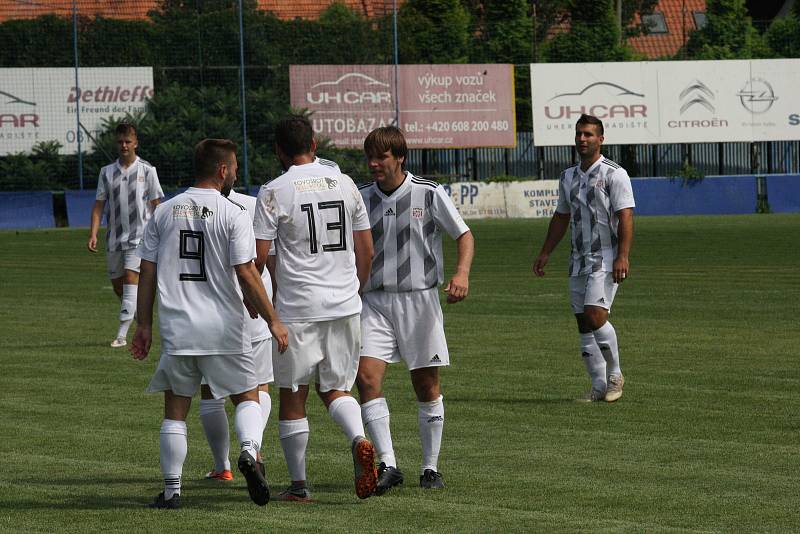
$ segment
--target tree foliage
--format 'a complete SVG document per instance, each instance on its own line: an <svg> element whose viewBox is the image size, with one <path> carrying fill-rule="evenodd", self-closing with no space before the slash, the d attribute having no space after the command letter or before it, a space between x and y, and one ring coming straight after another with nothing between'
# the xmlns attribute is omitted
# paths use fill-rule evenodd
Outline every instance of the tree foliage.
<svg viewBox="0 0 800 534"><path fill-rule="evenodd" d="M400 63L465 63L468 59L468 48L470 16L459 0L409 0L400 7L398 15L399 55Z"/></svg>
<svg viewBox="0 0 800 534"><path fill-rule="evenodd" d="M708 0L706 6L706 13L707 23L703 28L692 32L686 45L686 56L691 59L705 60L718 59L745 59L769 57L771 54L747 13L745 0Z"/></svg>

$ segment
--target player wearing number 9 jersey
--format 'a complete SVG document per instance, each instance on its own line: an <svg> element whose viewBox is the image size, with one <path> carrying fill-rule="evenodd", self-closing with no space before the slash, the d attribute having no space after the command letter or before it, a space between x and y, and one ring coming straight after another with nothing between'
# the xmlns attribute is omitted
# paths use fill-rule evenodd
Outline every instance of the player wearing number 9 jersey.
<svg viewBox="0 0 800 534"><path fill-rule="evenodd" d="M292 481L290 488L283 494L286 499L308 501L310 496L305 483L305 453L309 430L305 406L310 381L314 378L318 393L334 419L348 438L355 462L357 495L364 499L374 491L377 476L372 445L365 439L359 404L349 394L357 374L360 343L360 289L367 281L372 254L372 241L368 216L361 195L352 180L336 168L316 161L312 125L304 117L292 116L281 121L276 128L276 152L286 172L261 188L258 195L254 225L257 244L257 266L263 267L272 244L276 241L277 308L289 331L290 349L284 354L273 354L275 382L280 389L279 434Z"/></svg>
<svg viewBox="0 0 800 534"><path fill-rule="evenodd" d="M139 319L131 350L136 359L147 358L152 338L152 320L156 289L158 293L162 356L147 391L165 393L165 415L160 432L161 464L166 488L150 506L158 508L179 508L180 502L182 467L187 453L186 418L192 398L204 376L215 398L229 396L236 406L235 424L241 448L238 466L246 478L250 497L256 504L265 505L269 499L269 489L258 458L262 435L262 413L259 403L255 368L242 300L243 293L249 303L267 322L280 348L285 349L287 334L270 303L253 261L255 245L250 218L244 207L226 198L237 177L236 145L229 140L207 139L196 145L194 159L196 178L195 186L163 204L147 225L138 252L142 259L137 311Z"/></svg>

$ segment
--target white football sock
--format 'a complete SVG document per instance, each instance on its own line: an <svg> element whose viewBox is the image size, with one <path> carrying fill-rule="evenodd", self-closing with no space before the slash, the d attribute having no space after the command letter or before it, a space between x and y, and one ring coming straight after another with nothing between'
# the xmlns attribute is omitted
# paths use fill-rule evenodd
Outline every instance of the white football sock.
<svg viewBox="0 0 800 534"><path fill-rule="evenodd" d="M268 392L264 391L259 391L259 403L261 408L262 414L262 431L261 433L262 437L266 427L271 411L271 398Z"/></svg>
<svg viewBox="0 0 800 534"><path fill-rule="evenodd" d="M438 399L428 402L418 402L418 409L419 429L422 447L423 461L420 474L423 474L424 470L429 469L438 471L437 466L440 449L443 430L444 416L443 396L440 395Z"/></svg>
<svg viewBox="0 0 800 534"><path fill-rule="evenodd" d="M592 389L601 392L605 392L607 388L606 373L606 362L597 343L593 331L586 333L580 333L582 356L583 360L592 383Z"/></svg>
<svg viewBox="0 0 800 534"><path fill-rule="evenodd" d="M617 375L621 374L617 337L614 327L608 321L601 327L593 332L598 345L607 365L606 370L608 376Z"/></svg>
<svg viewBox="0 0 800 534"><path fill-rule="evenodd" d="M229 457L230 449L230 442L229 427L227 415L225 408L225 398L220 399L201 399L199 410L200 420L203 428L215 463L214 470L219 473L223 471L231 469Z"/></svg>
<svg viewBox="0 0 800 534"><path fill-rule="evenodd" d="M136 312L137 300L137 292L138 286L135 284L123 284L123 292L119 317L121 322L132 321ZM127 327L123 335L127 332Z"/></svg>
<svg viewBox="0 0 800 534"><path fill-rule="evenodd" d="M365 432L361 417L361 412L359 404L352 396L346 395L337 398L331 402L328 408L330 414L333 419L340 427L347 437L349 445L358 436L364 436Z"/></svg>
<svg viewBox="0 0 800 534"><path fill-rule="evenodd" d="M249 453L254 459L258 458L258 453L262 439L262 419L261 408L258 402L252 401L244 401L237 405L235 411L234 427L240 444L241 450Z"/></svg>
<svg viewBox="0 0 800 534"><path fill-rule="evenodd" d="M290 477L292 481L306 481L306 475L305 466L306 450L310 431L307 418L293 420L279 420L279 437L286 461Z"/></svg>
<svg viewBox="0 0 800 534"><path fill-rule="evenodd" d="M361 405L361 414L364 425L378 453L379 461L384 463L386 466L397 467L390 430L390 414L386 398L380 397L367 402Z"/></svg>
<svg viewBox="0 0 800 534"><path fill-rule="evenodd" d="M181 494L181 485L182 469L187 453L187 427L185 421L163 419L160 431L160 462L165 485L164 495L166 500L170 499L176 494Z"/></svg>

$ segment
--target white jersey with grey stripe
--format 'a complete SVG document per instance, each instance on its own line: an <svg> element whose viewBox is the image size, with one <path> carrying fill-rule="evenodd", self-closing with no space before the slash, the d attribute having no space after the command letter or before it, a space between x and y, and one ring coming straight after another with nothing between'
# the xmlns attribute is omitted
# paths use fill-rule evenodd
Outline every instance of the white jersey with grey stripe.
<svg viewBox="0 0 800 534"><path fill-rule="evenodd" d="M270 338L272 335L265 320L260 316L254 319L248 318L248 329L251 337L251 341L254 342ZM252 196L239 193L235 191L231 191L228 198L233 201L245 207L252 222L254 220L256 203L256 198ZM267 268L262 271L261 277L268 297L271 303L273 296L271 277Z"/></svg>
<svg viewBox="0 0 800 534"><path fill-rule="evenodd" d="M428 289L440 285L444 280L442 241L442 230L455 240L469 230L446 191L437 182L417 177L406 171L406 177L402 185L389 195L385 194L375 182L361 186L360 190L369 213L374 249L370 278L365 290L383 290L389 292L402 292Z"/></svg>
<svg viewBox="0 0 800 534"><path fill-rule="evenodd" d="M152 215L148 202L164 197L155 167L139 157L127 169L121 166L119 160L102 168L100 172L95 200L106 201L105 212L107 223L107 247L109 251L115 251L135 249L142 237L145 225Z"/></svg>
<svg viewBox="0 0 800 534"><path fill-rule="evenodd" d="M163 352L172 355L199 356L205 355L246 354L251 352L250 334L247 328L248 317L242 303L242 293L233 267L251 262L255 256L255 244L252 223L244 207L223 196L216 189L192 188L160 205L147 225L138 253L141 258L157 264L158 305L159 321Z"/></svg>
<svg viewBox="0 0 800 534"><path fill-rule="evenodd" d="M282 320L289 322L309 322L333 320L361 313L361 304L353 244L353 231L369 230L369 220L361 196L351 178L328 165L315 161L307 164L292 166L282 175L261 187L258 196L254 226L256 239L273 241L276 249L277 310Z"/></svg>
<svg viewBox="0 0 800 534"><path fill-rule="evenodd" d="M581 171L580 165L568 168L560 176L558 204L556 208L557 212L571 215L572 252L569 270L569 276L579 276L600 271L612 272L618 246L618 219L617 212L623 209L635 207L630 178L625 170L616 163L601 156L586 172Z"/></svg>

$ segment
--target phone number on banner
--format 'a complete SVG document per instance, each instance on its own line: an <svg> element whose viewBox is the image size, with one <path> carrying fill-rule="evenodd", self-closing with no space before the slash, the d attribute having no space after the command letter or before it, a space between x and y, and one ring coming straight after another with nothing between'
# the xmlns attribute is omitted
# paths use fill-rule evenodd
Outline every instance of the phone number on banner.
<svg viewBox="0 0 800 534"><path fill-rule="evenodd" d="M435 121L427 123L422 123L418 121L405 124L405 131L410 132L478 132L501 131L508 131L510 127L509 121L503 120L485 121L487 120L463 120L459 121Z"/></svg>

